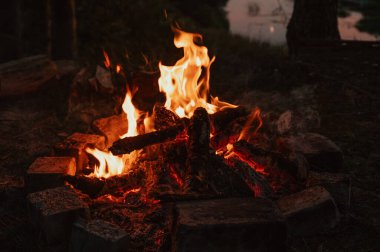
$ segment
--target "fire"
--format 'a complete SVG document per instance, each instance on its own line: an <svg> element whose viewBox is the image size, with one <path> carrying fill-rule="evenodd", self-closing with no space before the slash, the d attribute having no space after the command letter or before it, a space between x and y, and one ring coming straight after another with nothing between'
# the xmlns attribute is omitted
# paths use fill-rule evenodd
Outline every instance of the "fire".
<svg viewBox="0 0 380 252"><path fill-rule="evenodd" d="M99 164L95 166L93 175L97 177L101 177L106 178L113 176L122 174L128 172L129 168L137 158L140 152L136 151L132 152L132 153L120 156L115 156L111 153L102 151L95 149L87 148L85 151L93 156L98 160ZM128 129L127 133L119 137L121 138L138 135L137 121L142 112L141 112L135 108L132 102L132 94L128 89L125 99L123 103L122 108L127 117ZM149 123L149 117L143 122L148 121Z"/></svg>
<svg viewBox="0 0 380 252"><path fill-rule="evenodd" d="M141 114L141 112L137 110L134 106L132 102L132 95L130 91L128 90L124 101L122 105L122 108L124 112L127 116L128 126L128 132L120 137L121 138L129 137L138 135L137 122L137 120Z"/></svg>
<svg viewBox="0 0 380 252"><path fill-rule="evenodd" d="M249 142L252 136L256 135L257 132L261 127L263 123L261 116L261 112L260 109L256 108L257 109L252 110L247 121L244 126L239 136L238 141L243 139L248 141ZM254 120L257 120L258 124L256 125L252 124L256 121Z"/></svg>
<svg viewBox="0 0 380 252"><path fill-rule="evenodd" d="M159 67L161 75L158 81L160 91L165 92L166 96L166 100L165 107L174 112L181 117L191 117L194 111L198 107L204 107L210 115L226 107L235 107L235 106L224 102L220 102L217 97L214 98L209 95L209 90L210 68L215 59L215 56L210 60L208 53L208 49L204 46L195 45L195 40L201 41L203 37L199 34L188 33L175 29L175 34L174 43L177 48L183 48L184 56L173 66L166 66L159 62ZM211 103L207 102L210 96Z"/></svg>

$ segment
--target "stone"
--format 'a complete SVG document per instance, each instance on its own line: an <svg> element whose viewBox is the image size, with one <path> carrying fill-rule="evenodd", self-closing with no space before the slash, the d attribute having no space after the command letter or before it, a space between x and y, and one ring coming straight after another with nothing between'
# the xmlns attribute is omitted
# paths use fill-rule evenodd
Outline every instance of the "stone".
<svg viewBox="0 0 380 252"><path fill-rule="evenodd" d="M50 188L52 188L65 185L64 184L63 176L67 175L75 175L76 171L76 163L74 158L70 157L40 157L35 160L27 170L26 183L28 192L34 192Z"/></svg>
<svg viewBox="0 0 380 252"><path fill-rule="evenodd" d="M335 227L339 220L339 213L335 203L329 192L321 186L315 186L317 187L312 187L300 192L289 195L282 198L277 201L277 205L282 212L286 219L286 222L290 235L301 236L313 235L331 228Z"/></svg>
<svg viewBox="0 0 380 252"><path fill-rule="evenodd" d="M287 137L280 137L277 141L277 148L280 152L301 153L303 154L309 163L311 171L312 170L330 172L339 172L343 167L343 155L341 150L336 144L326 137L315 133L305 133Z"/></svg>
<svg viewBox="0 0 380 252"><path fill-rule="evenodd" d="M104 150L106 146L105 145L105 138L104 136L92 134L74 133L62 142L55 146L55 154L62 156L73 156L76 160L77 166L77 170L80 171L87 167L89 162L87 154L85 151L86 147L101 149L99 150Z"/></svg>
<svg viewBox="0 0 380 252"><path fill-rule="evenodd" d="M86 218L89 214L89 210L87 204L82 200L79 197L74 190L69 187L64 186L28 194L27 197L29 216L32 223L36 228L40 230L44 241L49 246L59 246L60 244L67 243L69 239L72 227L72 225L77 218L82 217Z"/></svg>
<svg viewBox="0 0 380 252"><path fill-rule="evenodd" d="M109 147L117 140L128 131L128 125L127 118L122 114L120 115L114 115L110 117L97 119L93 122L93 126L94 130L100 134L101 134L106 137L106 146Z"/></svg>
<svg viewBox="0 0 380 252"><path fill-rule="evenodd" d="M341 213L347 213L349 209L350 205L350 199L351 197L350 192L351 182L348 174L339 173L335 173L319 172L311 171L308 176L306 183L307 187L318 186L322 186L330 193L334 200L338 208Z"/></svg>
<svg viewBox="0 0 380 252"><path fill-rule="evenodd" d="M286 246L287 232L283 217L274 202L266 199L252 198L231 198L227 199L223 199L181 202L176 204L175 213L177 217L174 229L173 246L173 251L261 251L282 251L286 250Z"/></svg>
<svg viewBox="0 0 380 252"><path fill-rule="evenodd" d="M122 251L127 251L129 238L126 232L116 225L100 219L97 219L86 222L85 220L79 220L74 223L70 241L70 252L103 251L115 252Z"/></svg>
<svg viewBox="0 0 380 252"><path fill-rule="evenodd" d="M292 133L306 132L320 128L320 117L318 112L309 108L305 108L304 110L300 112L288 110L281 114L275 124L277 132L281 135Z"/></svg>

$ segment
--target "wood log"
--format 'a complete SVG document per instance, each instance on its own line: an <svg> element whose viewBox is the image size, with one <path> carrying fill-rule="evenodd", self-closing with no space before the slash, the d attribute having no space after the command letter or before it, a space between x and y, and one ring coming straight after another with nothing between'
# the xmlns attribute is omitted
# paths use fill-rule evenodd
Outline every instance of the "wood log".
<svg viewBox="0 0 380 252"><path fill-rule="evenodd" d="M185 128L185 124L181 122L174 126L164 129L164 130L152 132L145 134L132 137L128 137L121 139L117 140L109 149L114 155L119 155L129 153L135 150L138 150L148 146L173 140L175 139L177 135L181 133Z"/></svg>
<svg viewBox="0 0 380 252"><path fill-rule="evenodd" d="M212 132L214 135L218 132L222 131L224 129L234 120L240 117L247 116L248 116L249 112L245 107L239 106L235 108L227 108L223 110L217 112L211 115L210 114L210 119L212 127Z"/></svg>
<svg viewBox="0 0 380 252"><path fill-rule="evenodd" d="M260 174L257 172L251 167L246 163L241 161L235 158L231 158L227 160L229 164L233 169L246 183L251 190L255 193L255 197L261 197L268 198L272 196L273 192L273 191L265 177Z"/></svg>
<svg viewBox="0 0 380 252"><path fill-rule="evenodd" d="M188 135L189 137L187 147L188 152L187 161L186 168L187 166L185 189L188 190L202 190L207 180L207 162L209 158L210 132L210 122L209 117L207 111L203 108L200 107L195 110L190 122L188 129Z"/></svg>
<svg viewBox="0 0 380 252"><path fill-rule="evenodd" d="M43 55L34 56L25 58L5 63L0 65L0 97L20 95L26 94L37 90L43 85L54 78L58 74L58 70L56 64L50 60L47 56Z"/></svg>
<svg viewBox="0 0 380 252"><path fill-rule="evenodd" d="M271 153L259 147L253 145L244 140L239 140L233 144L234 152L238 153L238 154L243 156L249 159L256 155L257 156L263 156L268 155Z"/></svg>
<svg viewBox="0 0 380 252"><path fill-rule="evenodd" d="M180 117L178 115L162 106L158 106L154 107L154 113L153 115L155 128L158 130L161 130L166 128L171 127L176 125L180 119Z"/></svg>
<svg viewBox="0 0 380 252"><path fill-rule="evenodd" d="M140 170L126 174L118 176L114 176L106 179L81 175L70 176L70 175L65 176L63 179L79 190L93 198L101 196L107 194L114 194L121 190L122 191L128 190L139 187L144 184L145 179L145 175L144 171L140 169Z"/></svg>

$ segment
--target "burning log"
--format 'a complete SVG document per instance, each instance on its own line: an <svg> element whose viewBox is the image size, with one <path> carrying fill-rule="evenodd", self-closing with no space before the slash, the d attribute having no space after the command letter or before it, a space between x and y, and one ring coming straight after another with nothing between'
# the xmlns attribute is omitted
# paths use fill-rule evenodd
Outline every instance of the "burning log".
<svg viewBox="0 0 380 252"><path fill-rule="evenodd" d="M248 159L252 158L254 156L264 156L270 154L270 152L255 146L251 144L244 140L239 140L233 144L234 150L234 152Z"/></svg>
<svg viewBox="0 0 380 252"><path fill-rule="evenodd" d="M92 198L107 194L112 194L116 192L120 189L127 190L141 186L144 180L144 172L141 170L129 173L121 176L114 176L107 179L102 179L95 177L91 177L82 175L70 176L66 176L63 178L77 189L88 195Z"/></svg>
<svg viewBox="0 0 380 252"><path fill-rule="evenodd" d="M188 136L189 134L188 146L187 171L186 186L189 189L193 189L200 190L199 186L202 186L207 177L207 172L206 168L209 157L210 133L210 122L209 117L207 111L203 108L198 108L194 111L194 115L191 119L190 124L188 128Z"/></svg>
<svg viewBox="0 0 380 252"><path fill-rule="evenodd" d="M155 127L157 130L161 130L166 128L174 126L178 123L180 119L178 115L169 110L164 107L160 106L156 106L154 109L154 123Z"/></svg>
<svg viewBox="0 0 380 252"><path fill-rule="evenodd" d="M210 120L213 128L212 130L213 134L214 134L221 131L226 128L227 125L231 122L240 117L244 117L249 115L249 111L244 107L240 106L239 107L233 108L227 108L223 110L219 111L214 114L210 115Z"/></svg>
<svg viewBox="0 0 380 252"><path fill-rule="evenodd" d="M261 197L268 198L272 196L273 195L273 191L269 184L264 177L253 169L246 163L239 160L235 158L231 158L227 160L229 164L231 164L235 172L244 180L251 190L255 192L255 197Z"/></svg>
<svg viewBox="0 0 380 252"><path fill-rule="evenodd" d="M177 135L183 131L185 127L184 123L179 123L174 126L158 131L152 132L145 134L132 137L126 137L115 142L113 144L109 149L114 155L119 155L129 153L135 150L138 150L148 146L156 144L161 143L175 139Z"/></svg>

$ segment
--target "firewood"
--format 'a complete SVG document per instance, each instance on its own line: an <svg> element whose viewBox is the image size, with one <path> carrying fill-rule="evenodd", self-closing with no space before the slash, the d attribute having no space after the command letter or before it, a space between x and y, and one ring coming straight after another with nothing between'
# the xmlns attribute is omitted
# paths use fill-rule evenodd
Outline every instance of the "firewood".
<svg viewBox="0 0 380 252"><path fill-rule="evenodd" d="M88 195L93 198L101 196L101 195L117 193L118 190L129 190L141 186L144 182L145 173L141 170L136 171L125 174L117 176L110 177L106 179L102 178L98 178L93 176L88 176L80 175L72 176L68 175L64 177L65 180L77 189Z"/></svg>
<svg viewBox="0 0 380 252"><path fill-rule="evenodd" d="M239 140L233 144L234 152L245 157L249 159L250 157L255 156L263 156L268 155L271 153L259 147L253 145L244 140Z"/></svg>
<svg viewBox="0 0 380 252"><path fill-rule="evenodd" d="M255 193L255 197L270 197L273 193L273 191L269 184L266 180L264 176L263 176L257 172L251 167L246 163L241 161L238 159L234 158L230 158L229 160L228 158L228 163L232 166L234 170L246 183L254 192Z"/></svg>
<svg viewBox="0 0 380 252"><path fill-rule="evenodd" d="M215 134L221 131L227 127L232 121L240 117L247 116L249 115L249 111L244 107L240 106L239 107L233 108L227 108L223 110L217 112L211 115L210 114L210 119L212 127L212 133Z"/></svg>
<svg viewBox="0 0 380 252"><path fill-rule="evenodd" d="M160 143L163 143L167 141L174 140L178 134L179 134L184 130L185 126L182 122L174 126L167 128L163 130L152 132L145 134L132 137L128 137L121 139L117 140L109 149L114 155L119 155L129 153L135 150L138 150L148 146Z"/></svg>
<svg viewBox="0 0 380 252"><path fill-rule="evenodd" d="M210 132L210 122L208 114L205 109L200 107L195 110L190 122L188 129L188 135L189 137L187 147L188 153L187 162L186 167L187 165L186 188L192 190L201 190L200 186L202 188L207 179L207 161L209 158Z"/></svg>
<svg viewBox="0 0 380 252"><path fill-rule="evenodd" d="M68 175L64 177L64 180L71 184L73 186L77 189L90 196L90 197L94 197L100 193L103 188L105 184L105 180L104 179L100 179L96 177L90 177L82 175L79 175L73 176Z"/></svg>
<svg viewBox="0 0 380 252"><path fill-rule="evenodd" d="M175 125L180 119L178 115L162 106L156 106L154 109L154 123L155 127L157 130L161 130L170 127L175 126Z"/></svg>

